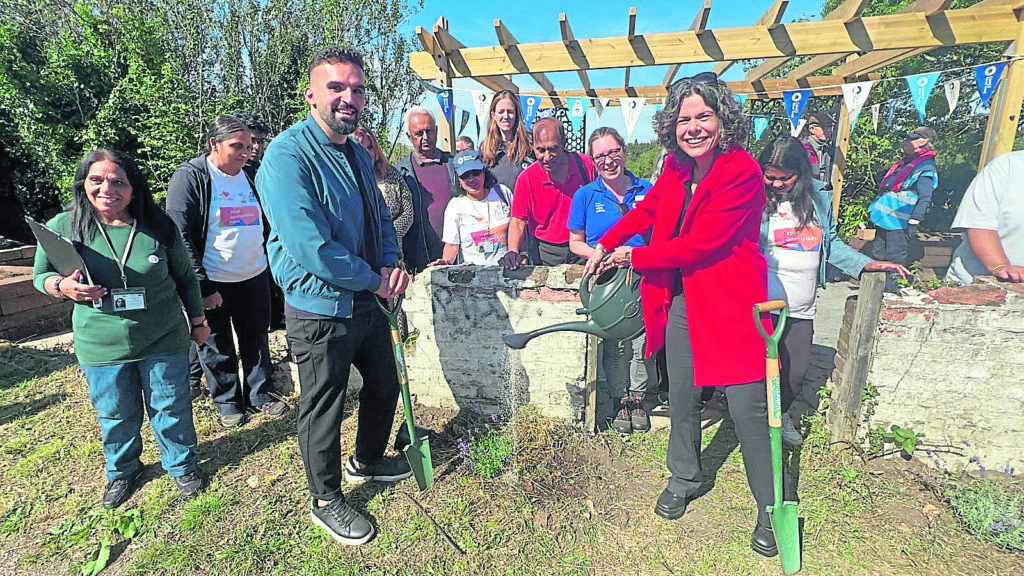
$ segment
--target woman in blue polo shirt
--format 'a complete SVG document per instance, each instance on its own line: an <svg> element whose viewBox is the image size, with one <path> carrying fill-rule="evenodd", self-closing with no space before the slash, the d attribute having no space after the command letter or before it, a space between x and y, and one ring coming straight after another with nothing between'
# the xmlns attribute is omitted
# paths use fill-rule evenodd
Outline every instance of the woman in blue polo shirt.
<svg viewBox="0 0 1024 576"><path fill-rule="evenodd" d="M590 258L594 246L609 228L645 197L652 184L648 181L637 177L625 169L626 145L620 134L614 128L602 127L595 130L589 138L589 152L598 170L598 178L580 188L573 197L568 223L570 234L570 251L584 259ZM650 420L643 406L644 395L657 392L657 379L652 377L655 373L653 360L644 360L645 339L642 335L632 341L602 342L602 362L607 380L615 397L621 397L620 405L612 422L612 428L623 434L650 430ZM637 234L624 245L643 246L646 241Z"/></svg>

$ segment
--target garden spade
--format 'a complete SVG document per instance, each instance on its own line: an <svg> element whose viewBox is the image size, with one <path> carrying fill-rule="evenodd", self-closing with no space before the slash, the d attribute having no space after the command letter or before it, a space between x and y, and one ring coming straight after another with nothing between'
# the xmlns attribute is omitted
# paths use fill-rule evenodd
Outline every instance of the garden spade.
<svg viewBox="0 0 1024 576"><path fill-rule="evenodd" d="M428 438L425 434L419 434L414 422L408 376L404 359L403 345L399 329L399 319L403 297L399 295L390 308L384 299L378 298L378 304L388 319L399 381L402 397L407 428L410 439L410 443L403 448L419 488L422 491L433 485L434 481L431 457Z"/></svg>
<svg viewBox="0 0 1024 576"><path fill-rule="evenodd" d="M766 376L769 406L768 412L774 492L774 505L767 508L780 557L784 573L788 575L797 573L801 567L798 503L790 501L783 501L780 381L778 358L778 344L782 335L788 312L785 301L776 300L753 305L754 322L767 347ZM779 319L771 337L767 334L761 321L760 313L780 310Z"/></svg>

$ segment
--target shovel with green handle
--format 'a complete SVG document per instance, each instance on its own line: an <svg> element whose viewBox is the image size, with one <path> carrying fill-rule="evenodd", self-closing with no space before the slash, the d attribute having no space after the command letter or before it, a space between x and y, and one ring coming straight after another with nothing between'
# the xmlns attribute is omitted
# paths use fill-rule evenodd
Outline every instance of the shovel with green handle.
<svg viewBox="0 0 1024 576"><path fill-rule="evenodd" d="M402 342L399 329L399 318L401 311L401 304L404 297L400 294L390 308L386 301L378 297L378 303L388 320L400 387L403 401L406 424L411 442L403 448L418 486L421 491L433 485L434 481L431 457L428 438L417 434L412 411L412 404Z"/></svg>
<svg viewBox="0 0 1024 576"><path fill-rule="evenodd" d="M768 413L774 492L774 505L767 508L780 557L784 573L788 575L797 573L801 567L798 502L783 501L780 380L778 358L778 347L788 314L785 301L776 300L753 305L753 315L756 328L767 345L766 376L769 405ZM781 311L772 336L767 334L761 321L761 312Z"/></svg>

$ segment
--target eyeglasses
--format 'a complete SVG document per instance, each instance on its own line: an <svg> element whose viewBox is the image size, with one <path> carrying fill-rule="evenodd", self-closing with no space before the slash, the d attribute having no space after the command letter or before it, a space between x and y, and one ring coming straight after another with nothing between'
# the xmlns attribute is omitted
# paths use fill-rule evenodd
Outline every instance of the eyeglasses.
<svg viewBox="0 0 1024 576"><path fill-rule="evenodd" d="M593 161L597 164L601 163L612 158L616 158L622 151L622 147L617 147L603 154L593 156Z"/></svg>
<svg viewBox="0 0 1024 576"><path fill-rule="evenodd" d="M718 82L718 76L714 72L706 71L689 77L683 77L678 79L671 84L669 88L671 90L685 82L694 83L703 83L710 84Z"/></svg>

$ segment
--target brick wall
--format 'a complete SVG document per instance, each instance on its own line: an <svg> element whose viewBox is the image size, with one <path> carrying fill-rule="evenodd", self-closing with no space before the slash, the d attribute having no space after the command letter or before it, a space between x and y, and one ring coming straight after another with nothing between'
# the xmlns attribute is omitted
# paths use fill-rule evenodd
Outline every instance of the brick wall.
<svg viewBox="0 0 1024 576"><path fill-rule="evenodd" d="M407 348L406 357L412 392L422 404L481 411L490 413L508 411L513 405L528 402L545 415L577 421L581 420L589 349L586 336L577 332L559 332L534 338L521 352L504 347L501 337L506 334L537 329L551 324L582 319L574 312L579 308L578 287L582 271L581 266L529 267L510 272L497 267L456 266L435 268L418 275L408 292L404 306L414 340Z"/></svg>
<svg viewBox="0 0 1024 576"><path fill-rule="evenodd" d="M931 444L948 444L964 455L960 457L937 453L932 457L922 454L922 460L934 465L936 457L944 466L959 470L971 456L979 456L988 468L1002 470L1008 461L1019 471L1024 469L1024 286L1017 284L985 283L956 288L944 288L916 297L887 297L884 301L868 380L879 392L873 416L865 429L896 424L927 435L925 442Z"/></svg>

